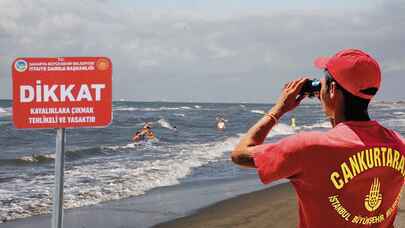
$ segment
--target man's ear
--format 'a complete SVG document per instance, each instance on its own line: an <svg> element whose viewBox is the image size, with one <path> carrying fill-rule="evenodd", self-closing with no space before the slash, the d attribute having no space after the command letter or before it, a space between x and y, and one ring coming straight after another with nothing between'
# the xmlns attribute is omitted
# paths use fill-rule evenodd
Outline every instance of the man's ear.
<svg viewBox="0 0 405 228"><path fill-rule="evenodd" d="M336 97L337 93L337 87L336 82L332 81L330 84L329 89L329 95L332 100Z"/></svg>

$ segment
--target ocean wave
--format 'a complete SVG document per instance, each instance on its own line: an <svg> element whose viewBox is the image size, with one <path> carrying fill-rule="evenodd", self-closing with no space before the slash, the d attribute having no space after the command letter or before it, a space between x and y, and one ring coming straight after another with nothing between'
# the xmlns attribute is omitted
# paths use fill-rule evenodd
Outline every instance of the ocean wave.
<svg viewBox="0 0 405 228"><path fill-rule="evenodd" d="M172 115L176 116L185 117L185 114L181 113L175 113Z"/></svg>
<svg viewBox="0 0 405 228"><path fill-rule="evenodd" d="M273 128L270 132L267 137L270 138L270 137L286 135L291 135L299 132L303 130L320 129L325 129L330 128L332 127L330 123L331 122L324 121L326 122L322 122L309 125L305 125L293 127L287 124L281 123L279 123L273 127Z"/></svg>
<svg viewBox="0 0 405 228"><path fill-rule="evenodd" d="M130 149L137 148L140 146L144 146L144 148L148 148L150 149L155 144L159 142L159 140L158 138L154 138L146 141L142 141L129 143L125 145L118 145L106 146L102 146L102 148L109 149L115 151L119 151L122 149Z"/></svg>
<svg viewBox="0 0 405 228"><path fill-rule="evenodd" d="M296 127L297 130L311 129L322 128L332 128L332 126L330 122L328 121L323 121L325 122L321 122L310 125L304 125Z"/></svg>
<svg viewBox="0 0 405 228"><path fill-rule="evenodd" d="M314 129L331 128L331 127L330 123L325 121L326 122L311 124L313 125L304 125L297 127L293 128L293 127L287 124L281 123L279 123L273 127L267 136L267 138L272 138L276 136L286 136L295 134L305 129ZM239 134L240 138L243 134Z"/></svg>
<svg viewBox="0 0 405 228"><path fill-rule="evenodd" d="M16 160L17 163L46 163L54 160L55 158L55 154L48 154L40 155L32 154L34 155L26 156L17 157Z"/></svg>
<svg viewBox="0 0 405 228"><path fill-rule="evenodd" d="M157 121L150 121L147 123L151 124L152 128L156 126L157 125L161 126L161 127L173 130L175 129L166 119L162 118ZM144 126L146 122L139 122L141 123L136 123L135 126L142 126L142 127Z"/></svg>
<svg viewBox="0 0 405 228"><path fill-rule="evenodd" d="M0 159L0 164L3 165L12 165L16 166L23 165L29 165L34 164L49 163L53 162L55 158L55 154L37 154L33 153L35 154L17 157L14 159ZM77 160L98 155L104 155L106 154L102 151L103 147L91 147L89 148L81 148L74 150L69 150L65 151L65 155L67 160L71 161L72 160Z"/></svg>
<svg viewBox="0 0 405 228"><path fill-rule="evenodd" d="M135 111L139 110L138 108L130 107L116 107L118 108L113 108L113 111Z"/></svg>
<svg viewBox="0 0 405 228"><path fill-rule="evenodd" d="M394 115L401 115L399 116L405 115L405 112L393 112Z"/></svg>
<svg viewBox="0 0 405 228"><path fill-rule="evenodd" d="M383 103L373 103L371 104L371 108L379 109L377 110L379 111L385 111L397 109L403 109L405 107L405 103L403 102L385 102Z"/></svg>
<svg viewBox="0 0 405 228"><path fill-rule="evenodd" d="M167 119L162 118L157 121L151 121L139 122L131 125L132 126L121 126L117 128L134 128L134 126L139 126L139 128L143 127L145 124L147 122L150 124L151 124L152 128L158 125L158 126L169 129L174 130L176 129L166 120ZM184 117L186 115L182 114L175 114L173 115L180 116Z"/></svg>
<svg viewBox="0 0 405 228"><path fill-rule="evenodd" d="M174 107L167 107L163 106L158 108L140 107L115 107L114 106L113 111L137 111L154 112L164 111L177 110L192 110L193 108L188 106ZM201 108L196 108L198 109L202 108L200 107Z"/></svg>
<svg viewBox="0 0 405 228"><path fill-rule="evenodd" d="M13 123L10 121L5 121L1 120L0 122L0 126L5 126L10 125ZM1 114L0 116L1 118Z"/></svg>
<svg viewBox="0 0 405 228"><path fill-rule="evenodd" d="M399 131L404 131L405 123L405 119L397 118L393 119L382 120L381 122L383 125L396 130Z"/></svg>
<svg viewBox="0 0 405 228"><path fill-rule="evenodd" d="M259 114L264 115L266 112L262 110L250 110L250 112Z"/></svg>
<svg viewBox="0 0 405 228"><path fill-rule="evenodd" d="M0 106L0 117L2 117L11 116L12 114L12 107L7 107L1 108Z"/></svg>
<svg viewBox="0 0 405 228"><path fill-rule="evenodd" d="M5 166L9 165L12 166L21 166L35 164L48 163L54 160L54 155L52 154L45 154L43 155L33 155L23 156L12 159L0 159L0 165Z"/></svg>
<svg viewBox="0 0 405 228"><path fill-rule="evenodd" d="M70 199L66 202L67 207L78 207L90 205L110 200L120 199L143 194L148 190L158 187L178 184L180 179L190 174L193 168L202 166L218 158L223 156L225 152L231 150L239 138L236 137L220 142L201 144L183 144L167 147L156 146L155 149L164 150L168 150L172 152L170 157L165 159L134 161L129 161L125 159L108 162L108 166L99 167L103 164L95 164L78 167L65 175L68 176L66 192ZM90 187L88 184L81 184L81 179L90 179L92 182ZM69 187L75 183L75 189ZM71 179L68 178L71 174Z"/></svg>
<svg viewBox="0 0 405 228"><path fill-rule="evenodd" d="M171 130L175 130L175 129L168 121L163 118L161 119L160 119L156 122L159 123L161 127L166 128Z"/></svg>
<svg viewBox="0 0 405 228"><path fill-rule="evenodd" d="M107 201L121 199L144 194L147 191L159 187L179 184L180 179L190 174L193 168L200 167L210 162L222 158L226 152L232 149L239 139L239 137L232 137L223 141L203 144L181 144L162 147L159 150L168 152L170 156L163 157L160 159L131 160L126 157L111 159L107 162L101 162L78 166L73 166L69 170L65 170L65 200L64 204L65 208L72 208L92 205ZM1 189L6 193L0 195L0 203L2 210L0 210L0 222L37 215L50 213L52 205L53 175L42 175L26 180L15 178ZM18 194L14 191L17 187L19 189Z"/></svg>
<svg viewBox="0 0 405 228"><path fill-rule="evenodd" d="M269 133L267 137L269 138L272 137L280 135L291 135L297 132L296 131L296 130L290 126L286 124L282 123L279 123L273 127Z"/></svg>
<svg viewBox="0 0 405 228"><path fill-rule="evenodd" d="M291 135L297 133L298 133L298 131L290 126L286 124L282 123L279 123L273 127L269 133L266 138L272 138L276 136L282 136ZM238 134L239 137L241 137L245 134L240 133L242 134Z"/></svg>

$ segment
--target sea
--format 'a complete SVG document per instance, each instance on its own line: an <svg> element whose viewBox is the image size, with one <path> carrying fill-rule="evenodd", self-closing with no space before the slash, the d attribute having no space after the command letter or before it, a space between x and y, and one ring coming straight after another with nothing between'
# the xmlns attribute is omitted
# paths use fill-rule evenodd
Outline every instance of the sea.
<svg viewBox="0 0 405 228"><path fill-rule="evenodd" d="M137 102L121 100L113 102L113 121L107 128L66 129L64 201L65 208L77 208L125 198L139 196L159 187L178 185L203 180L232 179L255 175L255 170L239 168L231 163L229 155L242 136L265 112L271 108L273 104L229 103L185 103L163 102ZM52 209L52 194L54 187L54 166L56 129L32 130L16 130L12 121L12 100L0 100L0 223L20 218L50 213ZM269 134L267 140L272 141L302 131L325 131L332 128L317 101L302 103L298 108L284 116ZM379 120L382 125L396 130L405 136L405 102L375 102L370 105L370 114L373 119ZM131 142L132 135L147 122L151 123L156 139L145 142ZM224 130L217 130L215 121L219 117L226 119ZM291 126L291 118L295 118L296 127Z"/></svg>

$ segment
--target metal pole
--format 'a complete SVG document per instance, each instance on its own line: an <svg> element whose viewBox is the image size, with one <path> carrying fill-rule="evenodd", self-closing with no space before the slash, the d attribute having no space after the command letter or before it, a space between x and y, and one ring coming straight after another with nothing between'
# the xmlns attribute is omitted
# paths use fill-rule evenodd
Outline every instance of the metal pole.
<svg viewBox="0 0 405 228"><path fill-rule="evenodd" d="M52 224L52 228L63 228L63 198L64 176L64 157L65 135L65 130L66 129L62 128L57 129L56 144L56 148L55 171L55 187L53 197L53 205Z"/></svg>

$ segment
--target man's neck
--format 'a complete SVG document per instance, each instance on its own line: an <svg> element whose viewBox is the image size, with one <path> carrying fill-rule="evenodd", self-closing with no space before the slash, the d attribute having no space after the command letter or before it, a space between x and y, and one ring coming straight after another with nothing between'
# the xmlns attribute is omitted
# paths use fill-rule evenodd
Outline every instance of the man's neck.
<svg viewBox="0 0 405 228"><path fill-rule="evenodd" d="M331 123L333 127L334 127L340 123L346 121L345 115L344 113L344 109L342 105L341 105L339 106L337 107L339 108L336 108L334 115L331 119Z"/></svg>
<svg viewBox="0 0 405 228"><path fill-rule="evenodd" d="M359 115L354 118L348 118L343 114L336 115L335 113L335 118L331 118L330 120L333 127L334 127L338 124L342 122L349 121L370 121L370 117L369 117L368 113L364 113L364 115Z"/></svg>

